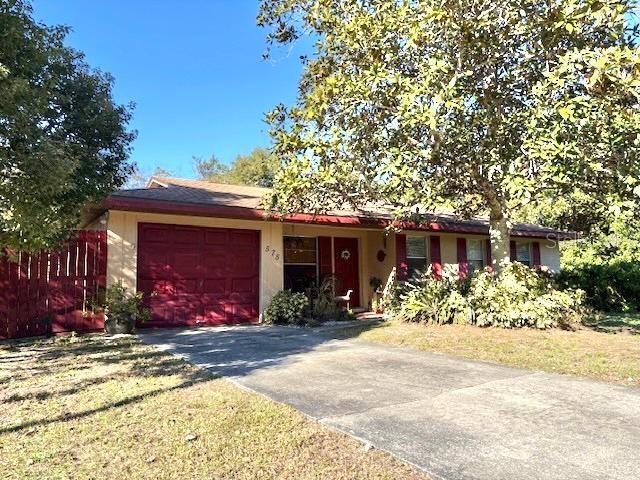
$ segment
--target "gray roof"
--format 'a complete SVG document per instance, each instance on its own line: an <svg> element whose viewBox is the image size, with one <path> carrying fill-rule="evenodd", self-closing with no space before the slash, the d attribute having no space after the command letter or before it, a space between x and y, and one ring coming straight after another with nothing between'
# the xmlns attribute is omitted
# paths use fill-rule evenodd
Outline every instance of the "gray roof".
<svg viewBox="0 0 640 480"><path fill-rule="evenodd" d="M158 176L153 176L146 188L121 190L115 192L110 196L117 199L126 199L147 200L179 204L189 204L209 206L243 208L257 210L263 210L263 200L271 190L252 186L223 184L204 181ZM451 213L441 212L422 216L428 221L446 225L464 227L488 228L489 221L487 217L476 217L469 219L463 219ZM364 210L334 210L326 215L376 218L383 220L393 220L393 211L391 207L378 205ZM557 234L561 232L565 236L570 232L563 232L535 224L518 223L514 226L513 231Z"/></svg>

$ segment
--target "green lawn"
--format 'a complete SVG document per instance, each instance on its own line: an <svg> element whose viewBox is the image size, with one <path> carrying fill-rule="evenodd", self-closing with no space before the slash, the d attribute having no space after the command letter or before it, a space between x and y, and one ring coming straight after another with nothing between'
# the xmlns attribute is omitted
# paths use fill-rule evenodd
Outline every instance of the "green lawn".
<svg viewBox="0 0 640 480"><path fill-rule="evenodd" d="M521 329L483 328L461 325L444 325L440 326L408 323L397 321L390 321L373 327L358 327L344 330L343 334L350 337L355 336L365 340L396 346L402 346L530 369L558 373L577 375L621 384L640 386L640 336L623 329L623 333L605 333L586 328L577 331ZM638 326L638 316L624 319L609 317L602 320L602 328L613 328L612 322Z"/></svg>
<svg viewBox="0 0 640 480"><path fill-rule="evenodd" d="M4 479L194 479L229 478L238 479L283 478L287 479L426 478L419 473L381 451L365 451L360 443L304 417L293 409L239 389L224 380L216 379L178 359L156 351L131 339L104 340L101 335L30 343L0 344L0 470Z"/></svg>

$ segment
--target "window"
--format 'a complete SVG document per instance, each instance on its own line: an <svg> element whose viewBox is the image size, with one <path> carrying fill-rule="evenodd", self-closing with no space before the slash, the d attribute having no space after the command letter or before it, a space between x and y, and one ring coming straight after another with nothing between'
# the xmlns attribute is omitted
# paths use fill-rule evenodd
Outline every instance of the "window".
<svg viewBox="0 0 640 480"><path fill-rule="evenodd" d="M427 237L423 236L407 236L406 240L407 246L407 255L408 275L410 277L421 271L425 271L427 267L426 242Z"/></svg>
<svg viewBox="0 0 640 480"><path fill-rule="evenodd" d="M284 288L289 289L295 292L300 292L304 293L310 288L316 284L317 276L317 239L314 237L284 237Z"/></svg>
<svg viewBox="0 0 640 480"><path fill-rule="evenodd" d="M484 251L483 247L484 243L483 240L467 240L467 260L469 268L469 272L478 271L482 270L484 266Z"/></svg>
<svg viewBox="0 0 640 480"><path fill-rule="evenodd" d="M316 264L316 238L312 237L284 237L284 264Z"/></svg>
<svg viewBox="0 0 640 480"><path fill-rule="evenodd" d="M531 266L531 259L530 242L516 242L516 261L528 266Z"/></svg>

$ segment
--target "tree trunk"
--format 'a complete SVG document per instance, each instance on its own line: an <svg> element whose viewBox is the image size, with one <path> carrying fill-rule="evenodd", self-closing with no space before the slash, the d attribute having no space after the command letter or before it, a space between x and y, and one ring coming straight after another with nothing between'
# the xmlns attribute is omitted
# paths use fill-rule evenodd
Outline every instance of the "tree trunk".
<svg viewBox="0 0 640 480"><path fill-rule="evenodd" d="M500 273L505 266L511 263L510 254L510 249L509 224L507 219L502 215L491 215L490 220L489 232L491 247L491 259L494 272Z"/></svg>

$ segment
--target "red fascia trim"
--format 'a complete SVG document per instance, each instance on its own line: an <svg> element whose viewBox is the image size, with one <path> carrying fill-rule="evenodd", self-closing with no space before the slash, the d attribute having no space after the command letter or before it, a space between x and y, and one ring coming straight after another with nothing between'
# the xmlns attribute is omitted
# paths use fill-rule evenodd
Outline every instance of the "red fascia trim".
<svg viewBox="0 0 640 480"><path fill-rule="evenodd" d="M104 208L113 210L147 212L148 213L177 214L251 220L282 221L298 223L308 223L325 225L376 228L385 228L389 222L385 220L365 217L360 217L302 214L297 214L285 216L267 216L264 210L239 207L179 203L140 199L126 199L110 197L103 202Z"/></svg>
<svg viewBox="0 0 640 480"><path fill-rule="evenodd" d="M579 236L576 234L571 232L555 231L547 231L541 232L537 231L517 230L512 230L510 235L513 237L534 238L540 239L555 240L576 240Z"/></svg>
<svg viewBox="0 0 640 480"><path fill-rule="evenodd" d="M304 214L303 213L285 216L265 216L265 210L240 207L196 204L182 203L143 199L108 197L103 203L103 207L110 210L133 211L150 213L173 214L240 219L248 220L279 221L324 225L380 229L386 228L390 224L389 220L366 217ZM488 226L432 222L427 224L417 224L413 222L392 222L395 227L404 230L430 231L446 233L460 233L488 235ZM559 240L572 239L576 236L566 232L546 232L519 230L513 230L510 235L520 237Z"/></svg>
<svg viewBox="0 0 640 480"><path fill-rule="evenodd" d="M427 231L433 231L447 233L460 233L481 234L488 235L488 227L483 226L467 225L446 223L439 223L433 222L426 224L417 224L413 222L394 222L394 226L402 230Z"/></svg>
<svg viewBox="0 0 640 480"><path fill-rule="evenodd" d="M489 230L488 226L476 225L470 225L446 223L446 224L433 222L428 224L416 224L413 222L394 222L394 226L403 230L428 231L433 231L447 233L459 233L489 235ZM575 235L569 232L551 231L512 230L510 233L511 236L527 238L536 238L554 240L562 240L575 239Z"/></svg>

